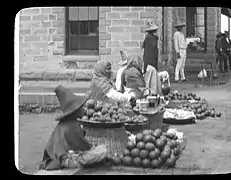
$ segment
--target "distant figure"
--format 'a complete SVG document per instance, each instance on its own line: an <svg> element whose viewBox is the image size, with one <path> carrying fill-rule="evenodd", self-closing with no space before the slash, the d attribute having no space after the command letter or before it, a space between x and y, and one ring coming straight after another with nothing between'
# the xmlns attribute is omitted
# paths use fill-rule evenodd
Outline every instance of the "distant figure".
<svg viewBox="0 0 231 180"><path fill-rule="evenodd" d="M231 70L231 54L230 56L231 48L231 40L229 38L229 33L230 32L226 31L224 33L224 44L225 54L226 54L228 59L227 60L227 66L230 66L226 68L229 70Z"/></svg>
<svg viewBox="0 0 231 180"><path fill-rule="evenodd" d="M221 73L225 72L224 69L224 62L227 57L226 56L224 52L223 51L221 37L221 33L218 33L216 37L215 45L215 49L217 54L217 63L219 64L219 68Z"/></svg>
<svg viewBox="0 0 231 180"><path fill-rule="evenodd" d="M168 86L170 87L171 86L170 83L169 73L166 71L162 71L158 73L159 76L162 83L164 83L162 84L167 83Z"/></svg>
<svg viewBox="0 0 231 180"><path fill-rule="evenodd" d="M158 40L157 31L158 27L151 21L149 21L145 30L147 32L147 36L146 34L143 44L144 52L143 56L144 66L144 72L145 74L148 65L150 65L154 67L158 72Z"/></svg>
<svg viewBox="0 0 231 180"><path fill-rule="evenodd" d="M175 69L175 82L179 82L179 72L181 76L181 81L186 81L186 80L184 72L185 65L186 59L186 49L187 47L186 40L183 33L182 32L183 27L187 25L185 23L177 22L175 26L174 26L177 30L174 34L173 41L174 39L174 47L177 57L177 63Z"/></svg>

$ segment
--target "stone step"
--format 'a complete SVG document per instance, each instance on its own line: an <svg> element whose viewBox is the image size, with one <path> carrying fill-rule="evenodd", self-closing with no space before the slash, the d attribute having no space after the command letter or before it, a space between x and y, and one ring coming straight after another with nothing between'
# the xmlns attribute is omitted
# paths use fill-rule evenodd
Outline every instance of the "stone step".
<svg viewBox="0 0 231 180"><path fill-rule="evenodd" d="M90 86L90 81L81 81L77 82L67 81L20 81L21 87L19 92L22 93L20 92L27 93L25 92L34 93L47 93L54 92L54 89L59 85L61 85L65 87L69 88L74 92L78 93L79 92L85 92Z"/></svg>
<svg viewBox="0 0 231 180"><path fill-rule="evenodd" d="M61 69L57 70L48 70L38 71L40 70L32 71L20 72L19 77L20 81L90 81L92 78L93 73L93 69Z"/></svg>
<svg viewBox="0 0 231 180"><path fill-rule="evenodd" d="M59 105L59 102L54 92L48 92L44 93L34 92L33 93L27 92L20 92L19 95L19 105L32 104L37 104L41 106L52 105ZM75 94L80 100L81 102L81 97L82 97L86 94L84 93L75 93Z"/></svg>
<svg viewBox="0 0 231 180"><path fill-rule="evenodd" d="M45 105L55 105L59 104L58 100L54 92L55 88L59 85L63 85L63 86L68 88L73 92L79 97L86 95L84 94L89 90L90 82L88 81L84 82L80 82L60 81L22 81L20 82L21 86L19 90L19 103L20 105L27 104L38 104L42 106Z"/></svg>

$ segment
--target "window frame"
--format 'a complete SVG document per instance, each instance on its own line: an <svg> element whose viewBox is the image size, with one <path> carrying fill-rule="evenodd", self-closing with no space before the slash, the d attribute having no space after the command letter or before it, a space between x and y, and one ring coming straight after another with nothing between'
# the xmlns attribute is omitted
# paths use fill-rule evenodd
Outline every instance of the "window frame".
<svg viewBox="0 0 231 180"><path fill-rule="evenodd" d="M99 53L99 7L97 7L98 15L97 20L84 20L88 22L88 27L90 21L97 21L97 30L98 28L96 35L92 37L98 38L97 39L97 41L94 41L97 43L96 50L82 49L81 48L77 50L71 50L71 32L70 25L71 27L71 22L78 22L78 23L82 21L83 23L83 20L69 20L69 7L65 7L65 33L66 31L65 38L66 42L65 43L65 54L68 55L98 55ZM89 27L88 30L88 35L82 35L80 34L75 37L80 37L80 38L85 36L90 37L92 36L90 35L89 34ZM88 6L89 9L92 6ZM78 28L80 32L79 26L78 24ZM79 5L78 7L80 7Z"/></svg>

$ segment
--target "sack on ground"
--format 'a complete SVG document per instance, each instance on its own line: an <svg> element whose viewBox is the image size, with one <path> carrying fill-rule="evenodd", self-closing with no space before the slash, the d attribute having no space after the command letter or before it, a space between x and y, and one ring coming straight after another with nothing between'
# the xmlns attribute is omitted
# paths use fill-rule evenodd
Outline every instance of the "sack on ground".
<svg viewBox="0 0 231 180"><path fill-rule="evenodd" d="M198 74L198 78L206 78L207 76L207 71L204 69L202 69Z"/></svg>

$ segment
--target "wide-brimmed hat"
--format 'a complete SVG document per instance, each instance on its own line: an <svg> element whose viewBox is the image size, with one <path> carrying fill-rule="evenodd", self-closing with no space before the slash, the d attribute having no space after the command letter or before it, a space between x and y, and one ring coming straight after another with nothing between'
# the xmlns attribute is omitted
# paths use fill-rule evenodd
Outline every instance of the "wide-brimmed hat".
<svg viewBox="0 0 231 180"><path fill-rule="evenodd" d="M63 118L75 113L80 113L80 116L84 115L82 113L82 106L84 105L87 100L87 97L86 99L82 97L77 97L71 90L67 88L62 86L63 85L60 85L56 87L55 90L56 95L60 103L63 113L63 114L55 119L58 121L65 119Z"/></svg>
<svg viewBox="0 0 231 180"><path fill-rule="evenodd" d="M229 31L224 31L224 33L226 36L229 35Z"/></svg>
<svg viewBox="0 0 231 180"><path fill-rule="evenodd" d="M219 32L218 34L217 32L216 38L222 37L221 36L221 32Z"/></svg>
<svg viewBox="0 0 231 180"><path fill-rule="evenodd" d="M175 27L187 26L186 25L186 23L181 21L177 21L174 26Z"/></svg>
<svg viewBox="0 0 231 180"><path fill-rule="evenodd" d="M123 66L127 64L128 62L127 61L127 57L126 59L122 59L122 53L123 53L127 56L128 56L126 51L124 50L122 50L120 51L121 59L118 63L118 64Z"/></svg>
<svg viewBox="0 0 231 180"><path fill-rule="evenodd" d="M158 29L158 27L159 26L155 25L154 21L148 21L145 28L146 33L148 31L153 31Z"/></svg>

